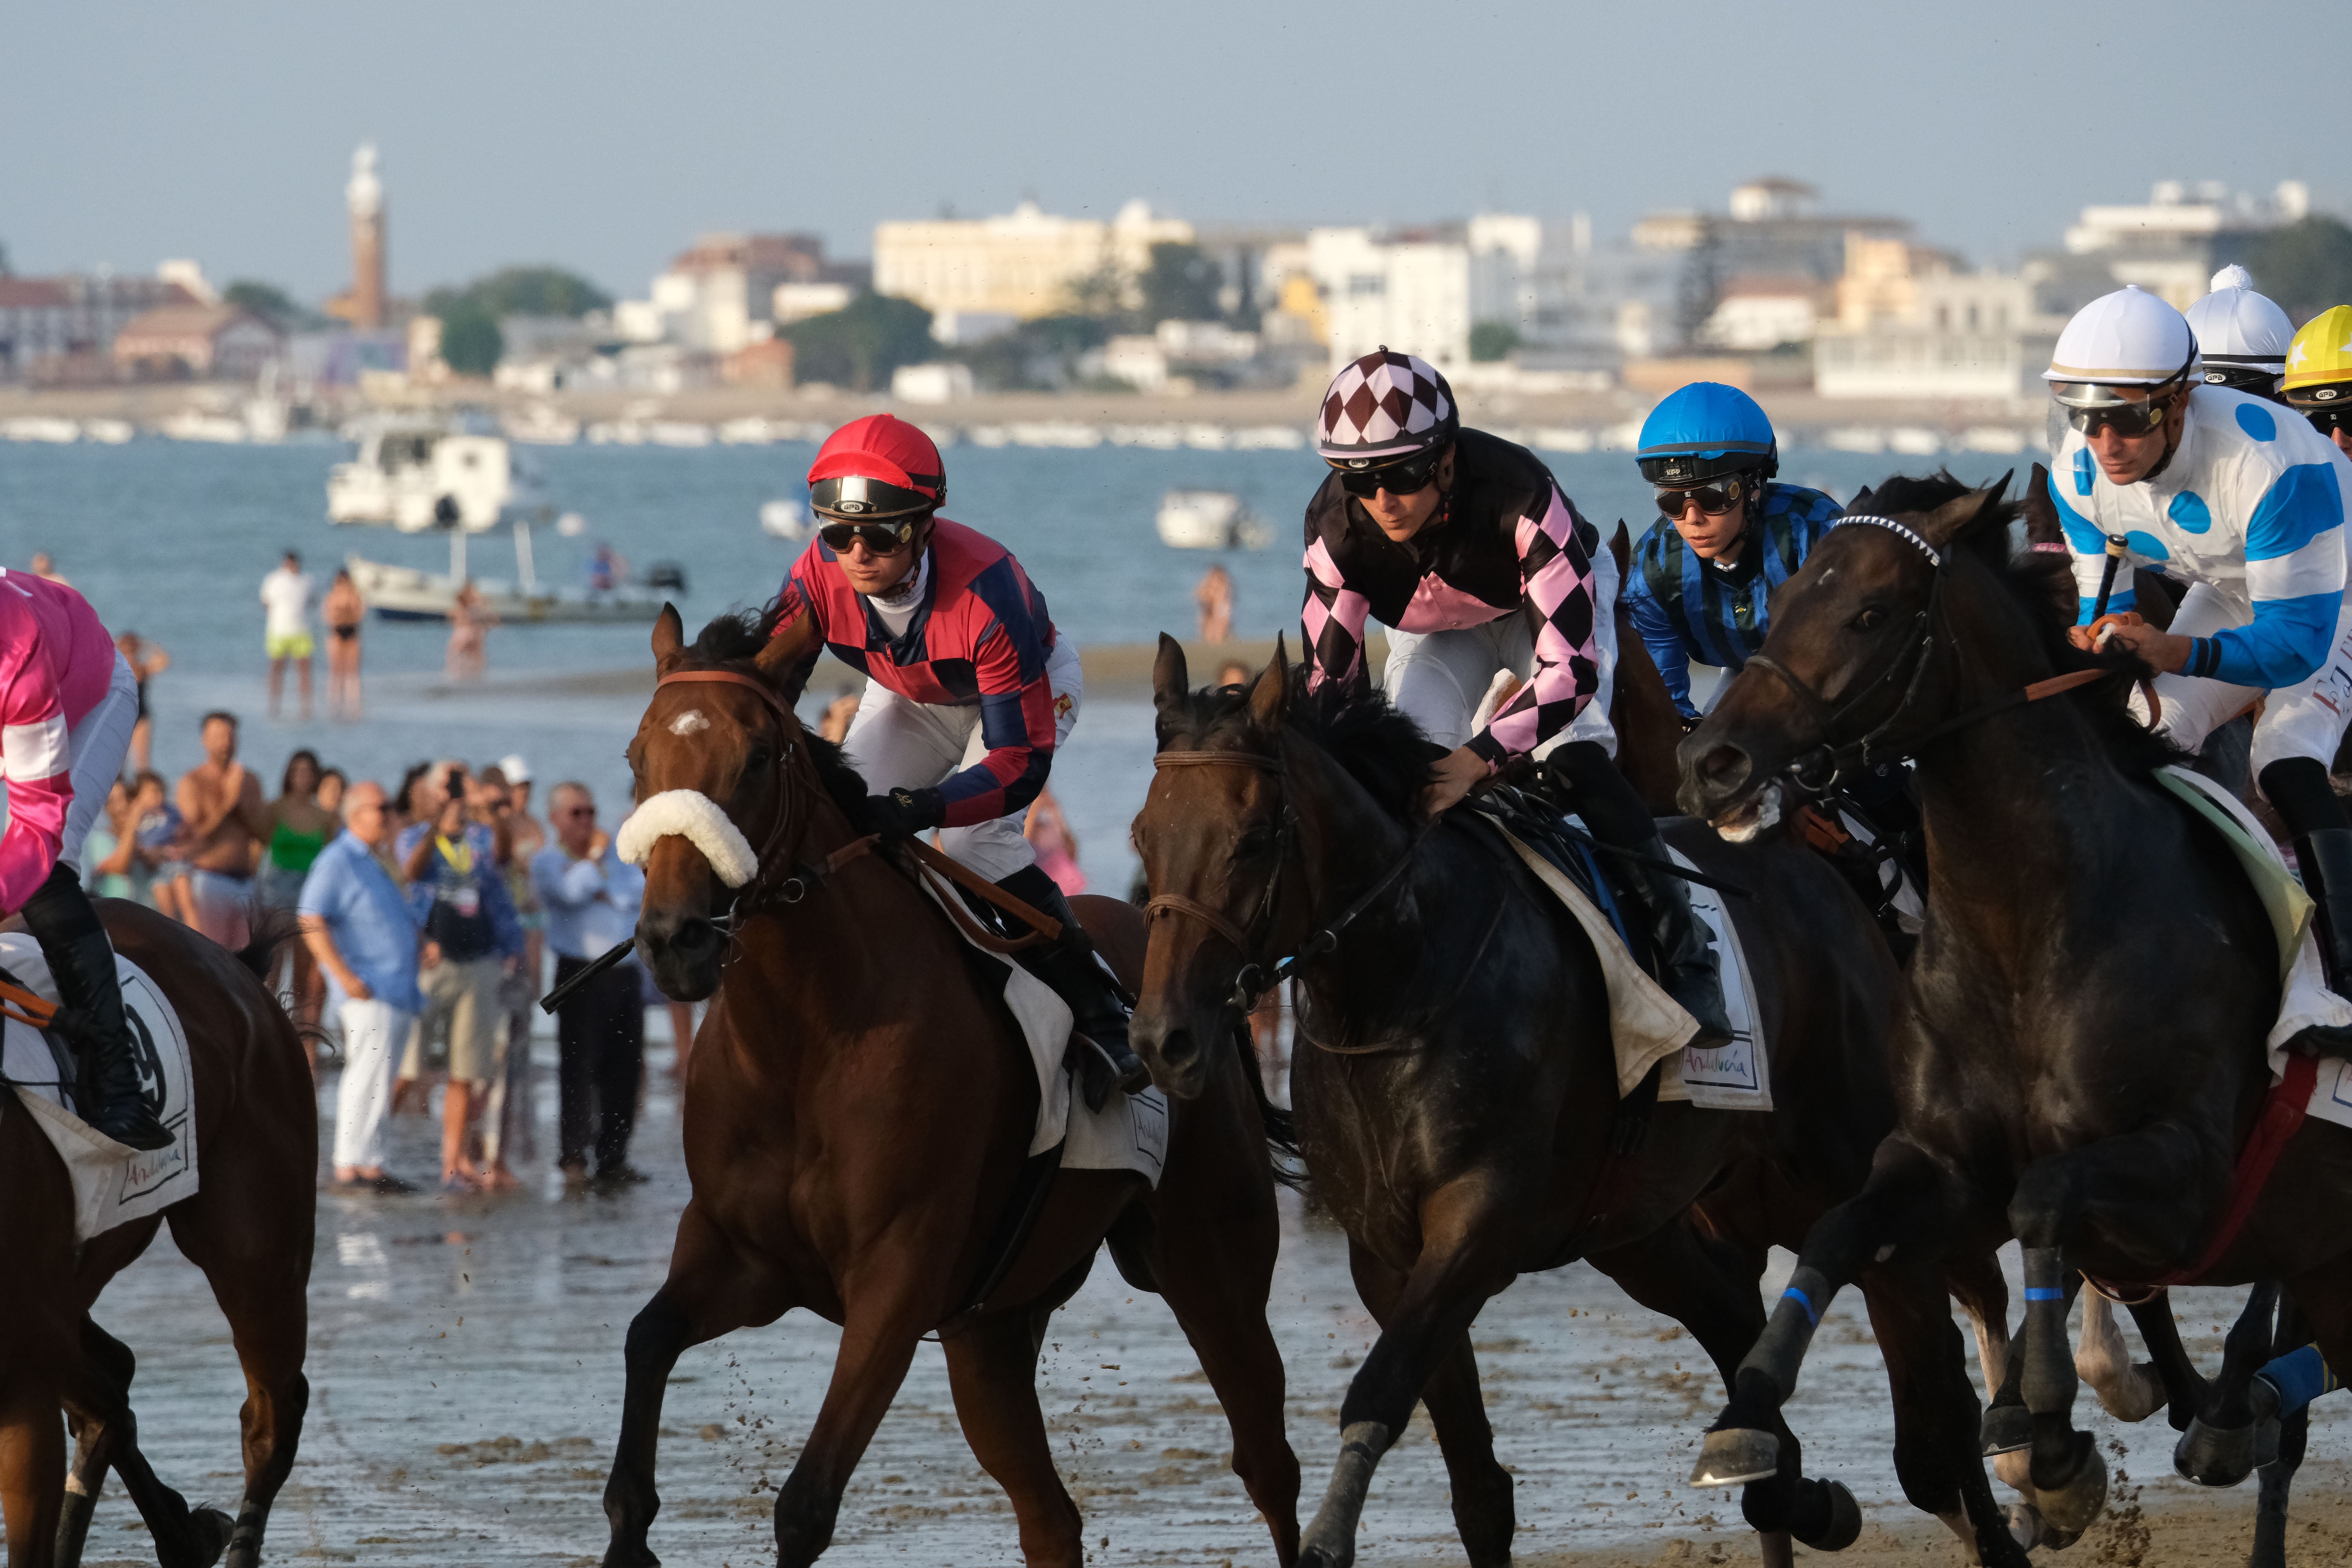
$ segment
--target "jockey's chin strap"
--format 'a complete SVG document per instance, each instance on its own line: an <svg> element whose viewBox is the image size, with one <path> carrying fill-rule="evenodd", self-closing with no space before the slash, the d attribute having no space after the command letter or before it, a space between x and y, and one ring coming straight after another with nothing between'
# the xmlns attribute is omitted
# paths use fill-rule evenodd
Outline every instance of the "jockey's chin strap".
<svg viewBox="0 0 2352 1568"><path fill-rule="evenodd" d="M1832 526L1873 525L1894 534L1925 555L1934 568L1927 603L1915 616L1905 645L1878 672L1834 704L1780 661L1759 652L1745 662L1775 677L1795 695L1821 733L1821 744L1793 759L1782 772L1801 788L1814 794L1831 788L1844 771L1911 757L1937 739L2014 708L2066 692L2107 678L2113 671L2102 668L2073 671L2011 690L1906 737L1889 738L1918 700L1931 665L1947 571L1947 556L1911 528L1891 518L1851 513ZM1853 741L1839 742L1836 733L1857 710L1899 680L1902 695L1885 717Z"/></svg>

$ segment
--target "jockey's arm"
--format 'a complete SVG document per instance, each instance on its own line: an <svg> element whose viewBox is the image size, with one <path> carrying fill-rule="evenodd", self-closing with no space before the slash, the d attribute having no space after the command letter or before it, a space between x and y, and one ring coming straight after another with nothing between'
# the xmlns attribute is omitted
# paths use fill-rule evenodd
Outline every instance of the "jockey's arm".
<svg viewBox="0 0 2352 1568"><path fill-rule="evenodd" d="M1638 557L1628 571L1619 596L1678 711L1688 721L1701 717L1690 695L1691 651L1682 633L1663 604L1652 594Z"/></svg>
<svg viewBox="0 0 2352 1568"><path fill-rule="evenodd" d="M1534 656L1529 679L1497 710L1486 730L1466 743L1486 759L1491 772L1513 755L1524 755L1570 725L1597 692L1599 681L1598 617L1592 563L1599 541L1596 530L1575 511L1555 485L1542 516L1521 517L1517 531L1524 587L1521 612L1535 622Z"/></svg>
<svg viewBox="0 0 2352 1568"><path fill-rule="evenodd" d="M1026 810L1048 778L1055 743L1055 702L1044 667L1044 653L1032 635L1018 636L1001 624L989 630L974 651L984 755L972 765L950 775L933 790L912 792L926 816L936 812L938 820L929 826L964 826Z"/></svg>
<svg viewBox="0 0 2352 1568"><path fill-rule="evenodd" d="M1310 542L1304 558L1307 586L1302 609L1302 649L1310 690L1328 680L1355 684L1367 679L1364 642L1369 600L1348 587L1342 573L1318 538Z"/></svg>

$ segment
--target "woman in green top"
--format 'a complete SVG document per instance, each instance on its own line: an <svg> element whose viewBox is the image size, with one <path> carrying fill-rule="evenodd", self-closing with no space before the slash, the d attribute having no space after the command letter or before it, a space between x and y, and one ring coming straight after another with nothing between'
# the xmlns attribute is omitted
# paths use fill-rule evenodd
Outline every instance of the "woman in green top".
<svg viewBox="0 0 2352 1568"><path fill-rule="evenodd" d="M280 795L266 809L272 827L257 880L261 902L268 910L292 911L298 905L302 886L313 860L341 827L335 814L319 804L318 793L324 771L315 752L304 748L290 755L282 776ZM299 1026L315 1025L324 1004L324 987L316 965L303 942L288 942L280 950L291 967L290 978L295 996L294 1016ZM277 989L277 965L273 961L270 984Z"/></svg>

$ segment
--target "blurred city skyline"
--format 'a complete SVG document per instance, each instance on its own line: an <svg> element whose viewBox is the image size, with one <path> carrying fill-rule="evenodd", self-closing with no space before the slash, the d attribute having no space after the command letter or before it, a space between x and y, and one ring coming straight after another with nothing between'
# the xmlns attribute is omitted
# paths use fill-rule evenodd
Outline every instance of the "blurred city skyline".
<svg viewBox="0 0 2352 1568"><path fill-rule="evenodd" d="M265 278L315 300L351 279L341 194L355 143L379 144L390 205L391 288L405 296L517 262L557 262L630 294L693 234L724 228L814 231L838 255L869 255L877 221L1006 212L1025 196L1066 215L1106 217L1134 197L1201 224L1414 223L1501 209L1560 220L1580 210L1607 235L1659 208L1720 208L1734 184L1767 173L1810 181L1835 210L1897 215L1981 265L2048 243L2084 203L2143 201L2156 180L2213 180L2256 194L2300 178L2320 207L2341 207L2347 192L2316 112L2261 106L2214 63L2326 38L2341 12L2307 0L2246 12L2247 41L2218 39L2211 8L2157 0L2127 15L1999 2L1946 13L1825 0L1774 11L1710 3L1639 11L1506 3L1466 21L1377 0L1336 12L1210 4L1145 16L1056 3L978 10L920 0L878 14L709 2L654 16L599 1L469 8L427 0L392 14L278 5L162 26L120 3L41 9L16 18L17 69L0 106L0 237L16 271L149 270L166 257L196 258L213 279Z"/></svg>

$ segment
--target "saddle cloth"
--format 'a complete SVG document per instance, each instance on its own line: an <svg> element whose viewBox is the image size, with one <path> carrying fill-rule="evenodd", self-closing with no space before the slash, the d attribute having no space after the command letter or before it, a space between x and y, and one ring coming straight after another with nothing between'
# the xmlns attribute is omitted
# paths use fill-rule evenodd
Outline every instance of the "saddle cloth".
<svg viewBox="0 0 2352 1568"><path fill-rule="evenodd" d="M2318 949L2313 902L2267 833L2242 801L2210 779L2181 767L2168 766L2158 770L2154 780L2221 833L2244 868L2271 918L2281 953L2282 990L2280 1015L2266 1040L2273 1084L2284 1079L2288 1057L2284 1044L2312 1023L2337 1026L2352 1023L2352 1003L2328 991ZM2306 1114L2352 1127L2352 1066L2340 1058L2323 1058Z"/></svg>
<svg viewBox="0 0 2352 1568"><path fill-rule="evenodd" d="M76 1239L85 1241L115 1226L145 1217L195 1194L200 1184L189 1047L178 1015L142 970L118 955L118 972L131 1033L140 1048L148 1098L177 1137L172 1145L154 1152L136 1152L100 1136L76 1112L77 1068L70 1053L42 1032L9 1017L0 1037L0 1074L66 1163L73 1185ZM58 992L37 942L24 933L0 933L0 971L47 1001L58 1001Z"/></svg>
<svg viewBox="0 0 2352 1568"><path fill-rule="evenodd" d="M1616 929L1578 884L1508 829L1496 823L1511 847L1578 921L1599 957L1607 987L1621 1096L1633 1092L1654 1064L1664 1061L1657 1096L1661 1101L1687 1100L1702 1108L1761 1111L1772 1109L1768 1056L1753 985L1736 926L1722 907L1722 895L1696 883L1687 884L1692 908L1712 934L1733 1038L1727 1046L1705 1050L1685 1045L1698 1025L1635 960ZM1678 851L1670 851L1679 865L1698 869Z"/></svg>
<svg viewBox="0 0 2352 1568"><path fill-rule="evenodd" d="M1155 1087L1130 1097L1114 1089L1098 1111L1088 1110L1082 1096L1074 1096L1066 1058L1074 1018L1070 1009L1056 993L1017 963L971 944L1008 973L1003 995L1021 1028L1039 1077L1039 1114L1028 1153L1034 1156L1063 1144L1062 1170L1132 1170L1156 1188L1165 1161L1169 1134L1169 1114L1165 1094ZM922 885L936 901L943 897L928 878Z"/></svg>

